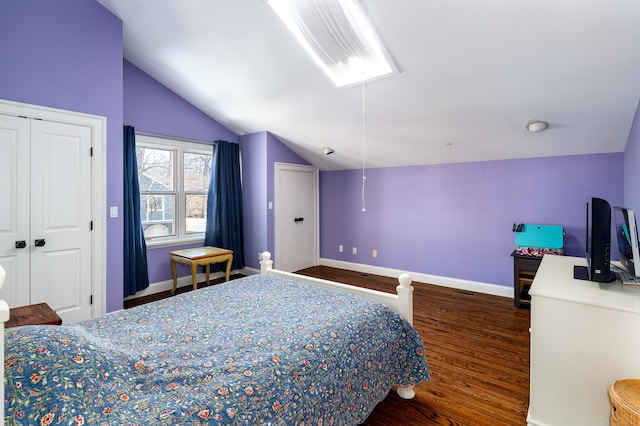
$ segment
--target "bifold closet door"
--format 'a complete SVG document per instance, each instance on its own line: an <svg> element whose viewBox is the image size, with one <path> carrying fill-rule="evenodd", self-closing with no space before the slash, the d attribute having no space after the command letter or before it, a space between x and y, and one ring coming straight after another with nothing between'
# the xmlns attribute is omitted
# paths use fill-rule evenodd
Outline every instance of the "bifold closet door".
<svg viewBox="0 0 640 426"><path fill-rule="evenodd" d="M88 127L37 120L32 120L31 132L31 303L47 302L66 323L91 318L91 230L92 226L91 199L91 131Z"/></svg>
<svg viewBox="0 0 640 426"><path fill-rule="evenodd" d="M30 251L29 247L30 225L29 221L30 201L30 120L19 117L0 115L0 262L6 273L6 279L3 287L0 291L0 298L6 300L10 307L30 305Z"/></svg>
<svg viewBox="0 0 640 426"><path fill-rule="evenodd" d="M10 202L0 204L0 261L7 271L8 287L0 293L13 307L43 302L48 303L66 323L91 318L92 220L92 185L91 154L92 138L91 129L83 126L17 117L0 116L0 181L0 196ZM7 158L11 159L12 167L6 164Z"/></svg>

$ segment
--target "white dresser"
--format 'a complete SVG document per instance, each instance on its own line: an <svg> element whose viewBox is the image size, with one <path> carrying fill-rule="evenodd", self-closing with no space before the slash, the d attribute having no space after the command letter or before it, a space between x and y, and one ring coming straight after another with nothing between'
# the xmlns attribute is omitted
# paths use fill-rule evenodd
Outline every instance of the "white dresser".
<svg viewBox="0 0 640 426"><path fill-rule="evenodd" d="M573 265L586 265L586 260L581 258L546 255L542 261L530 290L531 307L530 400L527 422L529 426L609 426L609 409L608 386L616 380L624 378L640 378L640 288L623 286L619 281L607 284L573 279Z"/></svg>

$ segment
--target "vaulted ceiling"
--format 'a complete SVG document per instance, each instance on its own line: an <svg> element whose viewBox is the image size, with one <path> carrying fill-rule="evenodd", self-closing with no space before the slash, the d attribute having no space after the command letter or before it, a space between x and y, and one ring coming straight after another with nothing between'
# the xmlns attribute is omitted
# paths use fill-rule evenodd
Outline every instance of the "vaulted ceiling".
<svg viewBox="0 0 640 426"><path fill-rule="evenodd" d="M214 119L240 135L267 130L308 161L323 170L354 169L363 167L383 167L537 157L623 151L640 96L640 0L540 0L536 1L474 0L359 0L401 74L346 88L336 88L293 38L265 0L97 0L123 21L124 55L126 59ZM550 122L549 130L530 134L524 126L532 118ZM332 155L323 155L325 145L336 150Z"/></svg>

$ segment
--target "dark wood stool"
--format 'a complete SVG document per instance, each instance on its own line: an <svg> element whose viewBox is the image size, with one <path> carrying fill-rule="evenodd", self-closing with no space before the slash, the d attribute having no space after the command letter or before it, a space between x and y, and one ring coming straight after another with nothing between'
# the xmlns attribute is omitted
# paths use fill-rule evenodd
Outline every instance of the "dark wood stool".
<svg viewBox="0 0 640 426"><path fill-rule="evenodd" d="M62 324L62 319L45 303L36 304L10 309L10 319L5 324L5 328L28 325L58 325Z"/></svg>

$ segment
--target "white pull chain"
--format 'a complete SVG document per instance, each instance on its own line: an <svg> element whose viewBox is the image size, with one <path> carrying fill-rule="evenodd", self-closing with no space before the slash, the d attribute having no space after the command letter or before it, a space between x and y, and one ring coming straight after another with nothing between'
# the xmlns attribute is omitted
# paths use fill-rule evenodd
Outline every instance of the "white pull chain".
<svg viewBox="0 0 640 426"><path fill-rule="evenodd" d="M363 78L362 83L362 187L361 191L362 207L362 211L364 212L366 211L365 200L365 183L366 179L365 172L365 82Z"/></svg>

